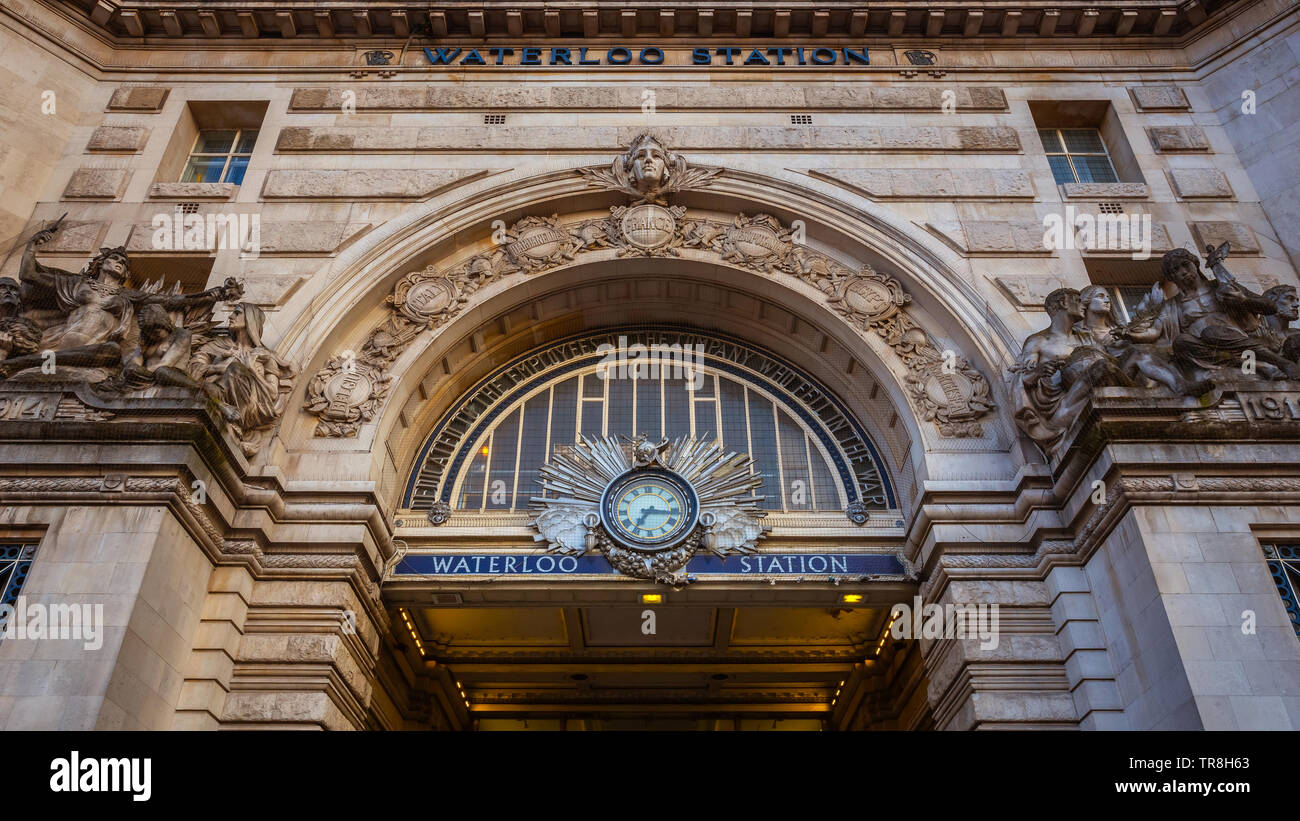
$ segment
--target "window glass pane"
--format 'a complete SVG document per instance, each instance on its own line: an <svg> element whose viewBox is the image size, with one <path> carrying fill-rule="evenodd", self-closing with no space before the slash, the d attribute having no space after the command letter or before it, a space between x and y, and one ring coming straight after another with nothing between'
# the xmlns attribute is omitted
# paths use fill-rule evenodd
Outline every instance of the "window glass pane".
<svg viewBox="0 0 1300 821"><path fill-rule="evenodd" d="M637 379L636 396L636 433L658 441L662 434L661 387L657 377L653 379L643 378Z"/></svg>
<svg viewBox="0 0 1300 821"><path fill-rule="evenodd" d="M527 401L524 407L523 428L520 446L519 474L515 494L514 509L521 510L529 508L529 499L535 495L540 495L539 469L546 457L547 447L547 414L549 406L549 391L545 390Z"/></svg>
<svg viewBox="0 0 1300 821"><path fill-rule="evenodd" d="M498 510L509 509L511 505L517 454L518 430L521 412L517 408L498 424L493 433L493 442L490 455L490 467L488 477L488 490L485 508Z"/></svg>
<svg viewBox="0 0 1300 821"><path fill-rule="evenodd" d="M604 398L604 385L606 380L599 378L598 373L588 374L582 377L582 394L584 398Z"/></svg>
<svg viewBox="0 0 1300 821"><path fill-rule="evenodd" d="M1049 154L1063 152L1063 148L1057 133L1054 129L1039 129L1039 135L1045 150Z"/></svg>
<svg viewBox="0 0 1300 821"><path fill-rule="evenodd" d="M715 441L718 437L716 411L716 402L712 400L696 400L695 405L695 436L698 441Z"/></svg>
<svg viewBox="0 0 1300 821"><path fill-rule="evenodd" d="M725 378L720 378L720 388L722 407L722 440L724 449L730 452L747 453L749 449L743 387L737 383Z"/></svg>
<svg viewBox="0 0 1300 821"><path fill-rule="evenodd" d="M197 183L208 182L215 183L221 181L221 175L226 162L226 157L211 157L209 158L192 158L188 161L182 177L181 182L193 182Z"/></svg>
<svg viewBox="0 0 1300 821"><path fill-rule="evenodd" d="M665 434L671 441L679 437L690 435L690 426L689 407L690 397L687 380L680 379L665 379L664 386L665 420L666 426Z"/></svg>
<svg viewBox="0 0 1300 821"><path fill-rule="evenodd" d="M778 415L782 469L788 510L810 510L814 509L813 492L810 486L805 436L802 430L789 415L782 411Z"/></svg>
<svg viewBox="0 0 1300 821"><path fill-rule="evenodd" d="M704 373L697 371L692 374L692 379L695 389L695 398L711 397L715 396L715 382L717 378L715 374Z"/></svg>
<svg viewBox="0 0 1300 821"><path fill-rule="evenodd" d="M1072 157L1080 182L1090 182L1105 183L1118 181L1115 173L1108 158L1104 156L1076 156Z"/></svg>
<svg viewBox="0 0 1300 821"><path fill-rule="evenodd" d="M258 133L257 131L245 131L241 132L238 144L235 149L235 153L248 154L252 152Z"/></svg>
<svg viewBox="0 0 1300 821"><path fill-rule="evenodd" d="M1076 182L1073 172L1070 166L1068 157L1062 155L1048 156L1048 161L1051 166L1055 182L1059 184Z"/></svg>
<svg viewBox="0 0 1300 821"><path fill-rule="evenodd" d="M765 497L762 508L780 510L783 504L781 478L779 474L780 462L777 453L776 433L773 407L770 400L754 392L748 392L748 402L753 450L751 454L763 478L759 494Z"/></svg>
<svg viewBox="0 0 1300 821"><path fill-rule="evenodd" d="M475 455L467 472L462 487L462 492L457 507L463 509L478 510L482 502L483 485L486 472L487 455L490 451L490 436L479 449Z"/></svg>
<svg viewBox="0 0 1300 821"><path fill-rule="evenodd" d="M201 132L193 153L220 154L226 154L230 152L237 133L233 130L214 130Z"/></svg>
<svg viewBox="0 0 1300 821"><path fill-rule="evenodd" d="M229 167L225 176L224 182L230 183L238 185L242 183L249 161L249 157L240 157L236 156L231 158Z"/></svg>
<svg viewBox="0 0 1300 821"><path fill-rule="evenodd" d="M633 388L634 380L626 378L615 378L611 375L608 381L609 400L608 425L608 435L615 436L622 435L633 436Z"/></svg>
<svg viewBox="0 0 1300 821"><path fill-rule="evenodd" d="M575 442L576 428L577 377L571 377L553 387L553 404L549 453L553 455L558 446L569 447Z"/></svg>
<svg viewBox="0 0 1300 821"><path fill-rule="evenodd" d="M583 437L593 439L600 439L603 435L603 416L604 402L600 400L583 400L582 405L581 426L580 431Z"/></svg>
<svg viewBox="0 0 1300 821"><path fill-rule="evenodd" d="M1071 153L1105 153L1106 149L1099 132L1095 129L1063 129L1062 133L1067 151Z"/></svg>
<svg viewBox="0 0 1300 821"><path fill-rule="evenodd" d="M811 456L813 485L814 485L816 508L820 511L834 511L842 509L841 502L838 492L838 485L829 466L817 448L815 442L809 438L808 445Z"/></svg>

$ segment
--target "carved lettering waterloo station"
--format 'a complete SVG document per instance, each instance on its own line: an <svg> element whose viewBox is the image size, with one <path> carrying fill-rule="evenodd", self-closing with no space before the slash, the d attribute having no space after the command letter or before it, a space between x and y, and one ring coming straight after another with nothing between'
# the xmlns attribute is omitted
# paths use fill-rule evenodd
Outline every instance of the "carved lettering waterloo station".
<svg viewBox="0 0 1300 821"><path fill-rule="evenodd" d="M622 66L629 65L654 66L666 64L665 50L657 47L633 48L614 46L607 49L583 47L506 47L472 48L449 47L423 48L430 64L437 66ZM689 64L696 66L842 66L869 65L868 49L813 47L776 46L767 48L709 47L691 47Z"/></svg>

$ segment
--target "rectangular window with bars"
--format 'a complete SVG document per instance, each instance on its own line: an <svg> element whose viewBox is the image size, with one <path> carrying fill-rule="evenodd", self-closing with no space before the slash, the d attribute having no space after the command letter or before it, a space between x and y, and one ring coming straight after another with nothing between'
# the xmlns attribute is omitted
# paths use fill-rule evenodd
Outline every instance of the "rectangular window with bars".
<svg viewBox="0 0 1300 821"><path fill-rule="evenodd" d="M38 544L30 542L14 542L6 543L0 542L0 604L15 606L33 562ZM0 630L0 641L3 637Z"/></svg>
<svg viewBox="0 0 1300 821"><path fill-rule="evenodd" d="M1266 563L1283 603L1287 615L1291 622L1296 635L1300 638L1300 544L1278 544L1262 544Z"/></svg>
<svg viewBox="0 0 1300 821"><path fill-rule="evenodd" d="M1132 321L1136 315L1138 307L1147 296L1152 293L1153 284L1137 284L1133 285L1118 285L1106 286L1106 290L1111 299L1115 313L1120 321L1126 323ZM1159 300L1148 302L1149 307L1159 304Z"/></svg>
<svg viewBox="0 0 1300 821"><path fill-rule="evenodd" d="M192 183L223 183L241 184L245 174L258 133L257 130L236 129L232 130L204 130L198 133L180 182Z"/></svg>
<svg viewBox="0 0 1300 821"><path fill-rule="evenodd" d="M1043 128L1038 131L1057 184L1074 183L1110 183L1119 181L1105 144L1098 129L1092 128L1073 128L1059 129Z"/></svg>

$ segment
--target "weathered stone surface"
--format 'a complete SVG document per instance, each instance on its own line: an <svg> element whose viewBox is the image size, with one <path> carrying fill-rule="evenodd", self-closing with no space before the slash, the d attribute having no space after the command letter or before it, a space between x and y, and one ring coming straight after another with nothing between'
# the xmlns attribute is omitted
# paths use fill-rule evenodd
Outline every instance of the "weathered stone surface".
<svg viewBox="0 0 1300 821"><path fill-rule="evenodd" d="M848 149L866 151L950 152L954 151L1016 152L1021 146L1014 128L998 126L921 127L823 126L785 127L671 126L654 130L666 142L686 150L787 149ZM278 152L370 152L459 150L470 144L482 150L573 150L604 151L630 142L643 128L593 126L577 131L537 127L511 127L397 126L292 126L282 129L277 140Z"/></svg>
<svg viewBox="0 0 1300 821"><path fill-rule="evenodd" d="M1116 215L1101 214L1095 215L1097 227L1092 245L1085 245L1084 238L1076 234L1076 241L1083 256L1129 255L1143 250L1142 242L1145 232L1140 221L1135 222L1134 217L1140 219L1142 215L1132 214L1120 214ZM1164 225L1153 221L1150 226L1151 254L1161 254L1174 248L1167 229Z"/></svg>
<svg viewBox="0 0 1300 821"><path fill-rule="evenodd" d="M264 254L277 254L298 253L312 255L330 254L353 240L370 227L370 223L358 222L330 222L322 221L294 222L259 222L259 253ZM128 251L146 251L155 250L152 245L152 236L156 229L147 223L140 223L133 226L126 244Z"/></svg>
<svg viewBox="0 0 1300 821"><path fill-rule="evenodd" d="M926 223L926 228L942 238L959 251L972 255L1051 255L1055 249L1048 244L1047 227L1041 219L1009 219L1005 220L968 220L933 222ZM1105 219L1125 220L1123 231L1102 233L1100 229L1096 232L1093 245L1085 247L1085 238L1076 235L1076 246L1083 255L1129 254L1142 249L1142 231L1140 227L1131 229L1131 215L1098 215L1098 222ZM1167 230L1160 224L1154 222L1151 226L1152 253L1164 252L1172 247Z"/></svg>
<svg viewBox="0 0 1300 821"><path fill-rule="evenodd" d="M1147 132L1153 146L1158 151L1164 153L1195 152L1206 151L1210 149L1209 141L1203 129L1198 126L1161 126L1157 127L1147 127Z"/></svg>
<svg viewBox="0 0 1300 821"><path fill-rule="evenodd" d="M1058 288L1066 287L1067 283L1059 277L1051 276L1006 276L994 278L994 282L1007 296L1018 310L1044 311L1043 306L1046 296Z"/></svg>
<svg viewBox="0 0 1300 821"><path fill-rule="evenodd" d="M1232 254L1258 254L1261 249L1255 232L1246 224L1230 221L1201 221L1187 223L1200 250L1209 245L1217 246L1223 242L1229 241Z"/></svg>
<svg viewBox="0 0 1300 821"><path fill-rule="evenodd" d="M1129 88L1128 90L1136 106L1141 110L1185 110L1190 108L1187 98L1182 89L1175 86L1138 86Z"/></svg>
<svg viewBox="0 0 1300 821"><path fill-rule="evenodd" d="M877 199L950 199L957 198L988 199L1033 198L1035 192L1028 172L1016 169L846 169L825 168L810 170L810 174L830 181Z"/></svg>
<svg viewBox="0 0 1300 821"><path fill-rule="evenodd" d="M129 173L128 169L114 168L92 168L85 167L76 169L63 193L63 199L118 199L125 189Z"/></svg>
<svg viewBox="0 0 1300 821"><path fill-rule="evenodd" d="M116 90L109 101L108 108L114 110L149 112L156 112L161 110L171 89L164 87L121 87Z"/></svg>
<svg viewBox="0 0 1300 821"><path fill-rule="evenodd" d="M933 111L944 110L944 89L912 86L857 88L842 85L778 86L748 84L711 87L654 88L657 109L756 109L768 111L783 109ZM355 110L360 111L412 111L476 108L493 109L640 109L644 103L641 87L607 86L544 86L529 83L508 87L430 87L423 90L397 86L356 88ZM953 87L950 105L956 111L1007 110L1006 96L1000 87ZM291 111L340 111L344 104L343 89L306 87L295 89L290 102Z"/></svg>
<svg viewBox="0 0 1300 821"><path fill-rule="evenodd" d="M97 221L78 223L65 222L61 224L60 229L50 241L41 246L41 251L47 253L83 253L98 249L108 223Z"/></svg>
<svg viewBox="0 0 1300 821"><path fill-rule="evenodd" d="M373 199L393 198L400 199L419 199L429 197L446 189L484 175L487 171L470 169L367 169L347 170L319 169L275 169L268 172L262 195L265 199L301 199L324 198Z"/></svg>
<svg viewBox="0 0 1300 821"><path fill-rule="evenodd" d="M164 199L198 199L229 200L239 187L232 183L197 183L164 182L152 184L147 195L151 198Z"/></svg>
<svg viewBox="0 0 1300 821"><path fill-rule="evenodd" d="M1149 187L1143 183L1117 182L1115 183L1065 183L1062 187L1067 198L1105 199L1145 199L1150 196Z"/></svg>
<svg viewBox="0 0 1300 821"><path fill-rule="evenodd" d="M1169 174L1174 191L1179 197L1187 199L1198 198L1232 198L1234 195L1226 175L1217 169L1176 169L1169 169Z"/></svg>
<svg viewBox="0 0 1300 821"><path fill-rule="evenodd" d="M147 141L150 129L142 127L100 126L93 132L87 145L87 151L126 152L136 152L142 149Z"/></svg>

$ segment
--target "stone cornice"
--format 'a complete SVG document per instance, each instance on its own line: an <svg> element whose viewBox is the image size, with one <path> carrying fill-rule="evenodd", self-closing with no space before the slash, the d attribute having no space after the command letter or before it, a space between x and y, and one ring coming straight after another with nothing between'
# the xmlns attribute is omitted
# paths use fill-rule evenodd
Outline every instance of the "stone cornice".
<svg viewBox="0 0 1300 821"><path fill-rule="evenodd" d="M627 42L686 40L741 41L864 38L1021 38L1069 36L1096 39L1147 37L1176 41L1201 26L1214 13L1241 0L1125 0L1121 2L968 2L914 4L901 2L861 9L817 2L745 3L731 1L712 3L708 9L686 1L561 7L540 3L454 2L433 6L394 2L278 2L271 0L183 3L166 0L65 0L60 4L76 10L114 37L127 41L139 38L222 40L234 38L401 40L415 34L447 41L522 38L535 41L609 38Z"/></svg>

